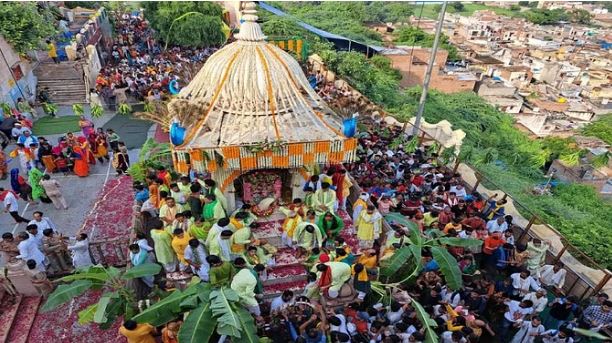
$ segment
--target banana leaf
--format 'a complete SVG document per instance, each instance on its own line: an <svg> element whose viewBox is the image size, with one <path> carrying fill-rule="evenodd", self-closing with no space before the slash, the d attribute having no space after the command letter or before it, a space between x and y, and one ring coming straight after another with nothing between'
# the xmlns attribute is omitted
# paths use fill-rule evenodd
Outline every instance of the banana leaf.
<svg viewBox="0 0 612 343"><path fill-rule="evenodd" d="M74 274L65 276L58 280L65 282L69 282L79 280L88 280L94 283L105 283L110 279L109 275L105 272L96 272L80 271Z"/></svg>
<svg viewBox="0 0 612 343"><path fill-rule="evenodd" d="M210 303L204 303L189 313L185 321L181 326L178 335L179 341L182 343L191 343L208 342L214 333L216 322L213 316L212 310L210 308Z"/></svg>
<svg viewBox="0 0 612 343"><path fill-rule="evenodd" d="M94 322L99 323L104 323L108 321L108 317L106 311L112 299L116 299L118 297L116 293L112 293L110 294L106 294L102 296L98 302L98 305L95 313L93 319Z"/></svg>
<svg viewBox="0 0 612 343"><path fill-rule="evenodd" d="M84 109L82 105L80 104L73 104L72 107L73 112L76 116L80 116L84 114Z"/></svg>
<svg viewBox="0 0 612 343"><path fill-rule="evenodd" d="M148 323L155 326L160 326L174 320L180 314L181 310L180 305L183 300L192 295L176 290L167 297L156 303L135 316L131 319L139 323Z"/></svg>
<svg viewBox="0 0 612 343"><path fill-rule="evenodd" d="M402 266L410 260L413 255L410 247L406 246L395 251L393 255L389 258L387 262L385 262L383 268L381 268L381 274L385 276L392 276L400 270Z"/></svg>
<svg viewBox="0 0 612 343"><path fill-rule="evenodd" d="M406 227L409 231L409 238L412 243L420 246L422 243L422 237L418 229L417 224L409 220L404 216L399 213L392 212L384 215L384 219L388 221L388 222L392 222Z"/></svg>
<svg viewBox="0 0 612 343"><path fill-rule="evenodd" d="M230 303L239 301L239 297L237 293L231 289L226 287L215 290L213 290L210 295L210 304L213 314L217 319L217 332L221 335L227 335L232 337L241 338L241 323L237 313L234 312Z"/></svg>
<svg viewBox="0 0 612 343"><path fill-rule="evenodd" d="M99 327L104 330L106 330L112 327L115 321L120 315L124 315L126 312L126 308L129 306L123 297L117 297L115 298L111 298L110 302L106 308L106 321L99 323Z"/></svg>
<svg viewBox="0 0 612 343"><path fill-rule="evenodd" d="M94 315L97 309L98 303L94 303L83 310L79 311L78 316L78 323L81 325L85 325L93 321Z"/></svg>
<svg viewBox="0 0 612 343"><path fill-rule="evenodd" d="M197 295L191 295L182 300L179 305L182 311L189 311L198 307L199 301L197 300L199 300Z"/></svg>
<svg viewBox="0 0 612 343"><path fill-rule="evenodd" d="M475 247L481 246L483 243L483 241L476 239L468 239L452 237L442 237L438 239L441 244L462 247L466 248Z"/></svg>
<svg viewBox="0 0 612 343"><path fill-rule="evenodd" d="M132 279L146 276L150 276L158 274L161 270L161 265L154 263L146 263L138 266L134 266L129 269L123 274L122 279L129 280L127 279Z"/></svg>
<svg viewBox="0 0 612 343"><path fill-rule="evenodd" d="M235 303L232 306L242 324L242 334L240 338L233 338L231 342L238 343L259 343L259 338L257 335L257 330L252 316L246 309Z"/></svg>
<svg viewBox="0 0 612 343"><path fill-rule="evenodd" d="M612 340L612 338L609 337L601 334L600 333L589 330L588 329L574 328L573 331L580 335L596 339L603 341L607 341Z"/></svg>
<svg viewBox="0 0 612 343"><path fill-rule="evenodd" d="M90 110L92 118L98 118L102 116L104 112L104 110L102 106L95 104L93 105L92 105Z"/></svg>
<svg viewBox="0 0 612 343"><path fill-rule="evenodd" d="M431 319L429 315L422 306L421 304L414 300L410 303L414 308L416 312L417 317L422 324L425 329L425 343L438 343L438 337L433 328L437 327L437 323L432 319Z"/></svg>
<svg viewBox="0 0 612 343"><path fill-rule="evenodd" d="M448 287L454 291L460 289L462 286L462 274L460 269L459 269L457 261L445 248L436 246L432 246L431 250L433 257L440 267L440 269L446 280Z"/></svg>
<svg viewBox="0 0 612 343"><path fill-rule="evenodd" d="M54 292L50 294L46 302L41 308L41 312L46 312L54 309L78 296L82 294L86 291L92 286L92 282L88 280L78 280L68 284L64 285L60 285Z"/></svg>

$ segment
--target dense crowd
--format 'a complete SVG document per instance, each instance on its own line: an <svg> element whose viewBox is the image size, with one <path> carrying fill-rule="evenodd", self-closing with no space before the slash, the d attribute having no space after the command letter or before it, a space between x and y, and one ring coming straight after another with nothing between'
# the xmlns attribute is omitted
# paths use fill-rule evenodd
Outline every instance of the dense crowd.
<svg viewBox="0 0 612 343"><path fill-rule="evenodd" d="M152 30L144 18L126 14L116 25L116 39L109 55L104 55L103 59L108 62L101 70L96 80L95 90L109 106L128 101L158 100L165 99L171 95L171 88L178 90L193 77L195 72L216 49L210 48L192 48L172 47L167 50L154 39Z"/></svg>
<svg viewBox="0 0 612 343"><path fill-rule="evenodd" d="M257 320L259 335L276 342L424 342L427 336L415 300L436 323L435 333L442 342L573 342L579 339L573 328L584 328L598 331L612 324L612 304L604 292L584 302L563 293L566 271L561 263L545 265L545 254L550 244L534 238L525 244L517 242L517 229L505 211L505 200L465 190L460 176L437 165L436 155L419 145L412 153L402 144L392 143L398 137L410 140L400 129L364 119L365 130L359 136L358 162L350 165L325 167L322 174L314 175L302 186L306 195L278 208L285 216L282 226L282 246L292 249L309 280L303 290L286 290L270 302L264 300L262 284L271 269L282 263L274 248L252 235L259 225L257 204L246 204L233 211L228 211L226 199L214 181L201 175L172 177L172 173L163 167L148 175L146 184L136 184L137 217L135 223L135 237L129 251L133 266L154 260L163 265L167 283L173 278L195 276L215 287L231 287L239 294L241 302ZM419 273L413 280L390 289L390 296L381 299L373 289L378 281L386 281L380 272L396 251L409 242L410 231L403 224L392 223L390 232L383 230L383 215L398 212L414 223L423 237L429 237L433 232L450 237L482 240L482 244L474 247L447 246L462 273L463 288L450 290L431 251L424 249ZM120 330L128 338L154 334L151 326L128 321ZM141 278L134 286L142 302L160 278ZM348 243L342 214L349 209L357 239L356 246ZM163 342L172 342L182 323L174 320L163 329ZM347 203L353 179L364 191L355 202Z"/></svg>

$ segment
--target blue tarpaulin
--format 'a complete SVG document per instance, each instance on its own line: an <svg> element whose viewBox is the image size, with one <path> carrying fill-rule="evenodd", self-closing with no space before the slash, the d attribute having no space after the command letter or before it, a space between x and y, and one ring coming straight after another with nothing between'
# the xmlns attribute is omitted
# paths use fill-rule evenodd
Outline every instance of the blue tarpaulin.
<svg viewBox="0 0 612 343"><path fill-rule="evenodd" d="M311 32L333 43L336 49L342 51L358 51L363 53L370 57L374 54L386 49L382 47L359 42L345 37L322 30L298 20L295 20L298 25ZM291 16L275 7L269 5L262 1L259 2L259 7L278 16L284 16L291 17Z"/></svg>

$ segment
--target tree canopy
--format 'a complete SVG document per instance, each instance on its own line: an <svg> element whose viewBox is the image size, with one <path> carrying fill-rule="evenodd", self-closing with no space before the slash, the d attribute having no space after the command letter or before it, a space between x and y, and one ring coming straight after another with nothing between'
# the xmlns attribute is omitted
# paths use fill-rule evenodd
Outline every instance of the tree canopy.
<svg viewBox="0 0 612 343"><path fill-rule="evenodd" d="M435 36L432 34L427 33L418 27L411 26L407 26L400 29L397 34L396 43L403 45L416 45L424 47L432 47ZM460 59L456 47L449 43L449 39L446 35L442 34L441 35L440 47L448 51L448 59L452 61Z"/></svg>
<svg viewBox="0 0 612 343"><path fill-rule="evenodd" d="M153 28L159 33L159 37L162 41L180 46L195 47L199 47L216 46L222 44L225 40L225 36L222 30L223 24L221 17L222 15L222 8L217 4L210 2L145 2L142 4L145 11L145 15L149 20Z"/></svg>
<svg viewBox="0 0 612 343"><path fill-rule="evenodd" d="M43 8L38 7L35 2L0 2L0 34L19 53L24 54L30 50L38 48L45 38L52 36L56 31L53 25L53 17L49 11Z"/></svg>
<svg viewBox="0 0 612 343"><path fill-rule="evenodd" d="M570 21L570 16L564 9L560 9L560 8L551 10L547 9L533 9L524 13L525 18L529 21L535 24L546 25L551 25L556 24L562 21Z"/></svg>
<svg viewBox="0 0 612 343"><path fill-rule="evenodd" d="M581 130L584 135L596 137L602 140L608 144L612 145L612 113L603 116L598 120L588 124Z"/></svg>

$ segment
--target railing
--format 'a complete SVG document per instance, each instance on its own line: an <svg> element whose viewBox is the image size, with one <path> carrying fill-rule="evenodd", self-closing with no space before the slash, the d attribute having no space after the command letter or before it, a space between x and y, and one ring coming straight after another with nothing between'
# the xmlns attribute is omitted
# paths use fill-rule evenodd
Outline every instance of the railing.
<svg viewBox="0 0 612 343"><path fill-rule="evenodd" d="M119 238L108 239L90 242L90 254L94 264L99 264L106 266L122 267L126 266L129 258L128 247L130 241L129 237L117 237Z"/></svg>

